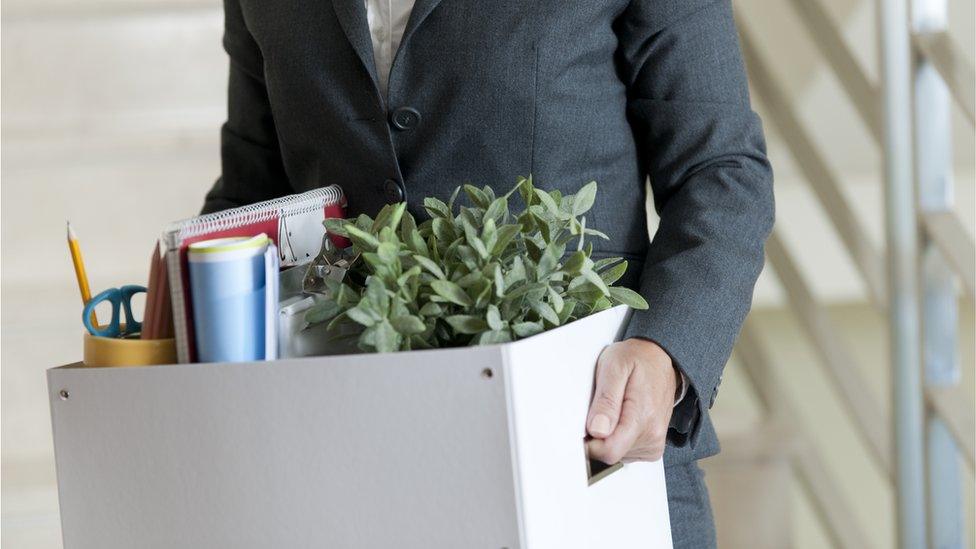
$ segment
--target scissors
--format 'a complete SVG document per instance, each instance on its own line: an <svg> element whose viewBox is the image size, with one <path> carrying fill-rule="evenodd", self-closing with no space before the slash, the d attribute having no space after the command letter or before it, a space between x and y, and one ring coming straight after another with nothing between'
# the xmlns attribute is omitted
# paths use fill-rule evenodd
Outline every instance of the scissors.
<svg viewBox="0 0 976 549"><path fill-rule="evenodd" d="M119 288L110 288L100 293L87 302L83 310L82 317L84 326L93 336L106 337L122 337L140 332L143 324L135 320L132 313L131 300L134 295L141 292L146 293L147 287L136 285L126 285ZM113 306L111 321L107 325L99 327L91 323L92 313L97 305L104 301L109 301ZM123 332L120 325L120 309L124 309L125 319L125 331Z"/></svg>

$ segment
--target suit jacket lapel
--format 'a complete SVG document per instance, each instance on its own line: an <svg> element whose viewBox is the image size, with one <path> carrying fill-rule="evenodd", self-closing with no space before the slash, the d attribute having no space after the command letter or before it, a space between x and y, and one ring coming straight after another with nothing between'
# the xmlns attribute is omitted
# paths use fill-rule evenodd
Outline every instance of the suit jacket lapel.
<svg viewBox="0 0 976 549"><path fill-rule="evenodd" d="M401 41L401 50L408 41L411 36L433 10L443 0L416 0L404 31L404 34Z"/></svg>
<svg viewBox="0 0 976 549"><path fill-rule="evenodd" d="M341 26L353 48L370 75L375 85L377 84L377 78L371 38L366 17L366 9L364 0L332 0L333 7Z"/></svg>

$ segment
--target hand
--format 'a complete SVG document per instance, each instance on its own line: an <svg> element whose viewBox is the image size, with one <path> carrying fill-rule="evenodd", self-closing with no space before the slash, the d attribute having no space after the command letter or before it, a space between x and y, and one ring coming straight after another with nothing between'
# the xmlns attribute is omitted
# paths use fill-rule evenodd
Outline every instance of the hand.
<svg viewBox="0 0 976 549"><path fill-rule="evenodd" d="M667 434L680 376L667 353L655 343L640 339L630 339L610 345L602 352L597 362L595 391L587 419L587 431L593 438L586 444L590 457L611 464L621 461L656 461L663 456Z"/></svg>

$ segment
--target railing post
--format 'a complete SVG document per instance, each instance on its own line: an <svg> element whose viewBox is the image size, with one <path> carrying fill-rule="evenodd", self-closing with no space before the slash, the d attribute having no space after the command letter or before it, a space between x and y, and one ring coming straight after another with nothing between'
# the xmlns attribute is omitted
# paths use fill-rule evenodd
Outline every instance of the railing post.
<svg viewBox="0 0 976 549"><path fill-rule="evenodd" d="M914 67L914 139L919 207L922 215L952 210L953 196L952 171L952 148L950 118L950 98L947 86L934 64L923 55L917 55ZM927 236L922 242L923 330L923 360L926 386L944 387L958 384L960 374L957 355L958 307L954 273L939 250ZM942 549L962 549L964 524L959 451L956 442L943 421L935 414L929 414L926 423L929 534L932 547ZM913 34L947 31L947 0L914 0L911 12Z"/></svg>
<svg viewBox="0 0 976 549"><path fill-rule="evenodd" d="M893 418L895 435L896 529L898 544L902 549L918 549L926 546L926 495L925 486L922 382L919 319L918 240L913 178L911 66L908 9L906 0L879 0L878 11L882 84L884 162L889 308L889 341L892 369Z"/></svg>

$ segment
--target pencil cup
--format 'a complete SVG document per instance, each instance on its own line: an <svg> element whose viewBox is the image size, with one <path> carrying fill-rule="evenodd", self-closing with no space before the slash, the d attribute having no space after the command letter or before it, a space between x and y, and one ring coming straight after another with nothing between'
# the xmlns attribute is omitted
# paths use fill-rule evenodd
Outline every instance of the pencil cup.
<svg viewBox="0 0 976 549"><path fill-rule="evenodd" d="M226 238L195 243L190 246L188 256L197 353L200 362L229 362L263 360L265 356L265 252L269 243L267 236L263 234L253 238Z"/></svg>
<svg viewBox="0 0 976 549"><path fill-rule="evenodd" d="M177 357L174 339L145 340L136 338L115 338L94 336L86 331L83 344L84 354L83 362L86 366L99 367L141 366L168 364L173 364L177 363Z"/></svg>

